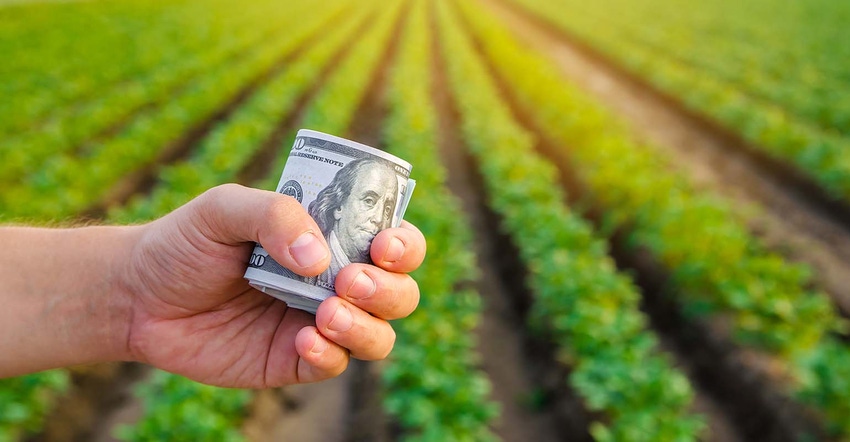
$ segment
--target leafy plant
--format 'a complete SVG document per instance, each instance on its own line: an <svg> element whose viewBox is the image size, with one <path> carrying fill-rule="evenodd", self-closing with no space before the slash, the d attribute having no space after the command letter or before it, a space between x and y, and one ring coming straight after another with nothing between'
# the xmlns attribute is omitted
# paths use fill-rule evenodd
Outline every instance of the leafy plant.
<svg viewBox="0 0 850 442"><path fill-rule="evenodd" d="M238 441L243 439L239 427L244 414L243 410L251 396L248 391L212 387L197 383L173 374L157 372L153 380L138 389L145 405L145 414L134 426L121 429L118 435L124 441L140 441L169 439ZM370 10L365 9L327 35L325 39L296 61L288 71L265 87L230 121L225 123L204 142L203 148L193 160L209 176L199 179L199 184L189 184L189 189L199 189L203 186L218 184L215 180L228 180L235 176L249 156L243 156L241 160L228 156L235 153L225 141L237 136L244 136L239 145L250 151L249 145L258 145L271 133L280 116L291 110L299 93L304 91L315 79L311 77L330 61L332 56L351 36ZM346 91L351 92L358 87L364 91L378 60L373 58L370 66L363 58L356 58L364 52L374 52L388 41L390 26L398 10L398 5L383 12L375 24L346 57L343 65L353 66L352 59L359 60L358 68L367 70L356 84L345 84ZM171 205L185 198L185 188L162 186L146 201L137 201L131 210L125 213L115 212L115 216L129 217L157 215L168 211ZM352 112L356 109L350 102L358 102L362 95L357 93L340 94L328 85L322 90L336 98L336 104ZM181 164L173 167L165 176L171 180L180 180L191 175L194 168ZM351 114L337 114L345 125L350 120ZM338 69L333 76L340 77L349 73ZM331 125L340 124L340 120L328 120L325 124ZM271 176L276 177L282 169L274 168ZM312 25L320 25L323 21L315 21ZM330 15L334 13L332 9L325 12ZM278 157L286 158L283 151Z"/></svg>
<svg viewBox="0 0 850 442"><path fill-rule="evenodd" d="M0 211L11 217L36 218L60 218L74 215L103 199L109 188L125 175L155 161L160 152L200 122L211 117L237 95L246 84L272 69L281 58L295 51L310 33L306 31L319 22L301 21L287 33L288 39L269 44L259 45L235 64L218 66L155 112L143 114L115 136L88 147L85 154L77 156L62 156L53 158L21 183L9 187L0 197Z"/></svg>
<svg viewBox="0 0 850 442"><path fill-rule="evenodd" d="M232 15L234 11L224 8L216 9L215 24L221 26L211 32L205 48L191 46L185 49L181 44L188 43L182 39L153 46L150 50L159 53L163 67L145 66L146 70L125 73L130 77L119 84L98 93L86 100L53 110L45 120L30 122L28 129L3 139L4 161L0 166L0 184L7 185L18 181L53 157L77 155L81 146L94 144L138 113L150 108L153 113L161 105L209 71L236 61L242 56L250 55L250 49L265 39L283 38L306 6L299 3L290 6L292 10L272 14L276 6L263 2L256 2L257 8L250 8L224 27L220 15ZM247 32L233 33L233 28L245 28ZM223 38L229 34L235 34L233 38ZM189 55L182 51L198 51ZM184 17L183 22L188 26L188 21Z"/></svg>
<svg viewBox="0 0 850 442"><path fill-rule="evenodd" d="M577 34L662 89L681 99L685 104L735 130L768 155L796 165L837 198L850 200L850 158L845 154L850 147L850 100L835 97L834 91L846 88L847 49L833 44L843 31L842 18L850 11L845 3L824 1L802 2L779 9L769 1L745 2L720 1L709 4L684 1L675 9L665 2L631 2L619 0L590 3L569 0L568 6L537 0L512 0L547 21ZM751 20L752 16L765 16L771 19ZM654 26L644 26L648 19Z"/></svg>
<svg viewBox="0 0 850 442"><path fill-rule="evenodd" d="M446 172L437 151L439 143L435 108L430 98L432 81L430 73L431 49L426 17L426 1L416 1L408 18L391 75L388 94L389 112L383 133L387 148L414 164L417 187L414 204L410 206L406 217L420 228L428 240L429 256L414 276L423 295L418 309L412 316L394 324L397 334L397 344L383 373L386 395L384 399L385 409L395 417L404 430L402 440L439 441L479 441L495 439L489 427L499 408L488 399L490 384L485 374L479 371L473 334L480 321L482 302L479 293L462 287L477 278L470 228L458 201L446 188Z"/></svg>
<svg viewBox="0 0 850 442"><path fill-rule="evenodd" d="M175 375L160 371L155 371L151 379L137 387L136 394L142 401L145 413L142 419L133 426L122 426L117 429L115 436L122 440L135 442L169 440L222 441L234 442L244 440L237 423L241 421L251 397L250 390L227 390L196 383Z"/></svg>
<svg viewBox="0 0 850 442"><path fill-rule="evenodd" d="M843 361L848 350L838 345L831 333L846 326L837 316L827 296L809 289L809 270L766 250L722 201L694 190L682 176L670 171L656 150L637 144L616 119L563 79L553 63L524 48L489 15L480 11L472 15L469 4L462 3L465 14L485 52L521 107L547 135L565 148L556 155L570 161L593 202L603 209L609 224L628 229L630 243L645 247L669 269L683 307L692 315L728 318L736 341L766 351L785 363L788 374L797 379L793 388L832 418L832 424L842 435L850 434L850 425L839 417L850 400L850 392L835 380L844 375L845 366L825 361Z"/></svg>
<svg viewBox="0 0 850 442"><path fill-rule="evenodd" d="M444 5L440 13L441 34L450 82L460 111L464 138L480 165L491 206L502 215L506 231L510 234L530 272L530 285L535 297L530 319L537 327L549 330L558 346L561 359L571 366L570 384L581 396L589 409L604 412L610 421L593 423L592 433L598 440L695 440L703 427L702 419L689 413L693 392L686 377L672 367L668 359L659 353L657 338L647 328L647 320L638 307L639 295L629 279L618 273L607 252L607 244L595 237L590 226L566 208L554 166L534 152L534 138L515 121L470 43ZM515 69L527 69L522 64Z"/></svg>
<svg viewBox="0 0 850 442"><path fill-rule="evenodd" d="M27 435L34 433L42 427L45 415L49 412L57 396L62 394L68 388L69 378L67 372L60 370L55 370L0 380L0 442L14 442Z"/></svg>

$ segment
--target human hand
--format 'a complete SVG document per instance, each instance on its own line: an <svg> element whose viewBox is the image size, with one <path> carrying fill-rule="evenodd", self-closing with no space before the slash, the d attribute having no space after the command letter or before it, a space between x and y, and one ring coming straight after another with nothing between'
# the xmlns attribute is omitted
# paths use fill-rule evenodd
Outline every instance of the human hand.
<svg viewBox="0 0 850 442"><path fill-rule="evenodd" d="M282 302L250 287L243 276L255 242L260 242L277 262L299 274L310 277L321 273L330 264L330 253L317 225L296 200L276 193L225 184L207 192L163 218L139 228L138 237L125 268L124 291L129 294L131 312L126 342L132 358L207 384L230 387L261 388L323 380L340 374L346 367L350 356L367 360L384 359L393 347L396 335L387 321L408 316L419 302L419 287L407 273L416 269L425 257L424 236L409 223L380 232L372 242L371 257L375 265L353 264L340 271L336 281L338 297L330 297L319 306L316 316L288 307Z"/></svg>

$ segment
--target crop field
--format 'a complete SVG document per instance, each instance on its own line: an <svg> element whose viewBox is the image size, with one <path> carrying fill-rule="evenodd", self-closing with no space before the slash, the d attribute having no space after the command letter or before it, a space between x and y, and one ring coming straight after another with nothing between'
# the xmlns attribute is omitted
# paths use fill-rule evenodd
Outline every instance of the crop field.
<svg viewBox="0 0 850 442"><path fill-rule="evenodd" d="M417 189L405 218L420 227L428 240L428 257L414 275L423 297L414 315L394 322L397 343L388 360L372 363L353 360L346 373L331 381L260 391L215 388L137 363L99 363L0 380L0 441L408 441L751 441L850 440L850 48L846 43L850 3L830 0L749 1L403 0L254 1L210 0L0 1L0 224L64 225L142 223L162 216L215 185L230 182L274 190L297 129L309 127L389 151L413 164Z"/></svg>

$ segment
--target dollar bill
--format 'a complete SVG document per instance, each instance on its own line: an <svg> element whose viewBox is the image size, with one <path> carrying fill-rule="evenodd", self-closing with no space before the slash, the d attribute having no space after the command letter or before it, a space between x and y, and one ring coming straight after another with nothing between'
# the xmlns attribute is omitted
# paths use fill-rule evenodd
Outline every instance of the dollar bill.
<svg viewBox="0 0 850 442"><path fill-rule="evenodd" d="M372 241L379 231L400 224L416 183L410 177L411 165L406 161L374 148L349 140L311 130L301 129L297 134L276 190L299 201L317 223L330 248L331 264L325 272L315 277L303 277L284 267L272 259L261 244L257 244L250 259L245 277L253 287L286 302L288 306L314 313L322 301L335 294L335 281L337 273L350 262L371 263L369 251Z"/></svg>

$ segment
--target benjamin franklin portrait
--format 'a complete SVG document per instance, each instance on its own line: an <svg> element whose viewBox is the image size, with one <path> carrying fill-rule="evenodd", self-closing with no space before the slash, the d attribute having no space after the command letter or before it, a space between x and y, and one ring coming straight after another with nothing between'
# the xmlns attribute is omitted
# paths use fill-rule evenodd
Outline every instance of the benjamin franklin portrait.
<svg viewBox="0 0 850 442"><path fill-rule="evenodd" d="M332 182L317 195L317 199L309 204L308 212L314 218L326 239L332 255L331 264L325 272L316 277L306 278L306 282L333 290L336 275L342 268L351 263L370 263L370 249L372 241L378 232L391 226L398 195L398 183L395 171L390 165L379 159L367 157L352 161L337 172Z"/></svg>

